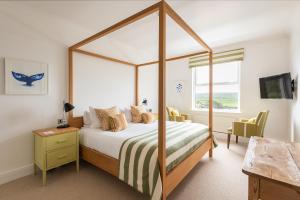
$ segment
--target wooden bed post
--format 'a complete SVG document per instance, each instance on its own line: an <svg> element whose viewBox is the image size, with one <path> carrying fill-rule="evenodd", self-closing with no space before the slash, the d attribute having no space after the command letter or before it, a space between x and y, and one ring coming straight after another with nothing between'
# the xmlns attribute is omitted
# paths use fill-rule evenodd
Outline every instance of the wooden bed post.
<svg viewBox="0 0 300 200"><path fill-rule="evenodd" d="M139 102L139 92L138 94L139 86L139 70L137 64L135 67L135 105L138 106Z"/></svg>
<svg viewBox="0 0 300 200"><path fill-rule="evenodd" d="M213 62L212 51L210 51L209 54L209 134L211 138L214 136L212 134L213 130ZM212 140L211 149L209 151L209 157L212 157L213 155L213 140Z"/></svg>
<svg viewBox="0 0 300 200"><path fill-rule="evenodd" d="M166 118L165 113L166 115L165 89L166 85L165 86L166 66L166 11L165 2L161 0L161 4L159 10L159 71L159 95L158 99L159 105L158 131L158 158L160 166L160 172L162 184L162 200L166 200L167 193L166 190Z"/></svg>
<svg viewBox="0 0 300 200"><path fill-rule="evenodd" d="M69 48L68 51L68 64L69 68L68 66L69 72L69 89L68 87L69 91L68 94L69 103L73 104L74 103L73 100L73 94L74 96L73 91L73 52L72 48ZM72 121L73 119L73 111L70 111L68 117L69 121Z"/></svg>

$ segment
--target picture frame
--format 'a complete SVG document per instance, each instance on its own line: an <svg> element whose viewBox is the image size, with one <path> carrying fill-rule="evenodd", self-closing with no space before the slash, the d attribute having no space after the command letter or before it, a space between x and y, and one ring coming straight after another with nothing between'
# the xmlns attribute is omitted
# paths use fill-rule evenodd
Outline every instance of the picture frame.
<svg viewBox="0 0 300 200"><path fill-rule="evenodd" d="M10 95L48 95L48 64L40 62L34 61L30 61L21 59L9 58L4 58L5 74L5 94Z"/></svg>
<svg viewBox="0 0 300 200"><path fill-rule="evenodd" d="M185 81L183 80L176 80L175 82L175 86L174 90L175 88L175 93L178 95L183 95L185 87Z"/></svg>

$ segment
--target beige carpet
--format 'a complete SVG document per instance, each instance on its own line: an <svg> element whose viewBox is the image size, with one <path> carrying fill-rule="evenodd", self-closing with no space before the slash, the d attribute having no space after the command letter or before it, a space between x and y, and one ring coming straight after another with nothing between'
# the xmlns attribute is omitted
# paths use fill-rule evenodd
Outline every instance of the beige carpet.
<svg viewBox="0 0 300 200"><path fill-rule="evenodd" d="M41 174L28 176L0 186L0 199L3 200L78 200L99 200L103 199L108 200L123 200L148 199L150 198L141 194L112 176L86 163L81 162L81 167L79 175L75 171L75 164L70 164L56 169L49 172L47 186L43 187L41 184ZM174 200L222 200L247 200L247 176L241 172L241 167L246 148L245 144L237 144L232 143L230 150L226 150L225 141L219 139L219 146L214 152L214 159L209 159L207 155L202 160L168 198Z"/></svg>

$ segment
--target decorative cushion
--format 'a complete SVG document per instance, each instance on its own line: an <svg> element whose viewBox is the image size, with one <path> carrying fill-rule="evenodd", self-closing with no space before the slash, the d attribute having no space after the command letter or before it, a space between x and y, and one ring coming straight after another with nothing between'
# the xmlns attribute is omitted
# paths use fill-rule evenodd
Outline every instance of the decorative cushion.
<svg viewBox="0 0 300 200"><path fill-rule="evenodd" d="M146 108L145 110L144 106L140 105L141 106L131 106L132 122L137 123L141 123L142 121L142 113L145 113L146 112Z"/></svg>
<svg viewBox="0 0 300 200"><path fill-rule="evenodd" d="M126 107L123 109L121 109L121 112L124 113L126 118L127 122L131 122L132 120L132 118L131 109Z"/></svg>
<svg viewBox="0 0 300 200"><path fill-rule="evenodd" d="M122 114L119 114L112 116L109 117L111 129L114 132L116 132L126 129L128 126L125 114L124 113L120 113Z"/></svg>
<svg viewBox="0 0 300 200"><path fill-rule="evenodd" d="M142 113L142 119L143 123L148 124L148 123L152 123L154 120L154 115L150 112L145 112L147 113Z"/></svg>
<svg viewBox="0 0 300 200"><path fill-rule="evenodd" d="M177 111L179 110L173 109L171 112L171 116L180 116L179 112Z"/></svg>
<svg viewBox="0 0 300 200"><path fill-rule="evenodd" d="M114 116L118 114L120 114L119 110L116 106L106 109L95 109L96 114L100 121L101 127L101 129L107 131L105 130L109 130L111 129L110 124L109 117Z"/></svg>
<svg viewBox="0 0 300 200"><path fill-rule="evenodd" d="M91 123L92 125L91 120L90 112L86 111L85 110L83 117L84 127L91 127Z"/></svg>
<svg viewBox="0 0 300 200"><path fill-rule="evenodd" d="M96 113L94 108L93 107L89 107L90 117L91 121L90 128L100 128L101 126L100 121Z"/></svg>

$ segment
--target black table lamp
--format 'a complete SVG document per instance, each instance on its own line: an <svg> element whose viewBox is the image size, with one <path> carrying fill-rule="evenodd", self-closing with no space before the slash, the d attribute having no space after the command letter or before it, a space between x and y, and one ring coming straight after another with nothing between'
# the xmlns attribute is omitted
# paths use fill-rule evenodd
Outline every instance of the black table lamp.
<svg viewBox="0 0 300 200"><path fill-rule="evenodd" d="M147 98L144 98L142 102L142 103L146 108L148 106L148 102ZM152 112L152 109L145 109L149 112Z"/></svg>
<svg viewBox="0 0 300 200"><path fill-rule="evenodd" d="M63 104L63 119L62 119L57 127L58 128L65 128L69 127L69 125L67 121L66 114L68 112L74 109L75 107L71 104L64 101Z"/></svg>
<svg viewBox="0 0 300 200"><path fill-rule="evenodd" d="M143 105L146 106L148 105L148 101L145 97L142 102Z"/></svg>

